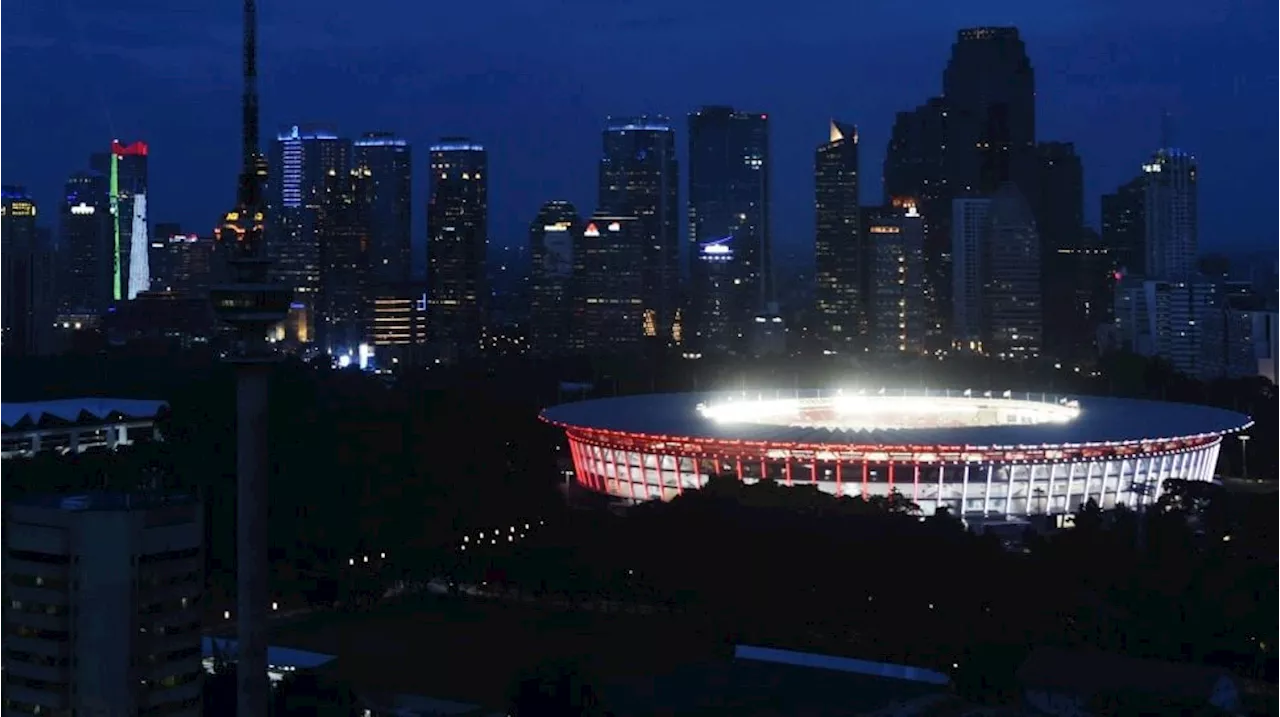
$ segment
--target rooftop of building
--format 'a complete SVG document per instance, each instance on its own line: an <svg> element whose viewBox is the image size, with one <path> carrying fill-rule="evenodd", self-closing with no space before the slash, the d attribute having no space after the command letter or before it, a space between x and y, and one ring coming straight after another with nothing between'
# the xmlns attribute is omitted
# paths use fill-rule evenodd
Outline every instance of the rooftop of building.
<svg viewBox="0 0 1280 717"><path fill-rule="evenodd" d="M71 512L100 511L132 511L149 510L180 505L192 505L199 501L194 495L184 493L158 492L92 491L75 494L32 494L17 496L6 496L5 503L12 506Z"/></svg>
<svg viewBox="0 0 1280 717"><path fill-rule="evenodd" d="M128 419L147 419L154 418L169 407L166 401L112 398L69 398L44 401L0 404L0 424L6 429L38 426L51 420L69 424L107 421L118 417Z"/></svg>

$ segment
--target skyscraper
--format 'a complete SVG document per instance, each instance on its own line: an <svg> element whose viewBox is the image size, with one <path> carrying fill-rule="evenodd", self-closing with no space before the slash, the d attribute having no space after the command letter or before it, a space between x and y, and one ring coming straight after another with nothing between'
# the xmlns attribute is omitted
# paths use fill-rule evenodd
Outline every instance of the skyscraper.
<svg viewBox="0 0 1280 717"><path fill-rule="evenodd" d="M906 206L914 202L924 221L924 291L926 318L926 340L937 349L946 344L947 329L952 317L951 219L955 192L948 179L946 168L948 110L944 99L935 97L912 110L897 113L883 164L884 204Z"/></svg>
<svg viewBox="0 0 1280 717"><path fill-rule="evenodd" d="M860 225L858 138L856 127L832 119L828 141L818 147L815 153L815 200L816 222L815 249L815 303L818 338L826 348L842 350L861 348L868 331L866 295L866 250Z"/></svg>
<svg viewBox="0 0 1280 717"><path fill-rule="evenodd" d="M369 342L373 293L370 286L374 205L376 188L371 172L361 165L345 173L332 172L327 176L316 224L320 248L320 283L316 315L317 336L322 349L334 355L355 355L361 345Z"/></svg>
<svg viewBox="0 0 1280 717"><path fill-rule="evenodd" d="M486 260L488 240L487 169L487 154L483 146L466 138L453 137L443 139L430 147L430 196L427 212L427 260L428 328L431 343L449 355L472 356L480 350L486 307Z"/></svg>
<svg viewBox="0 0 1280 717"><path fill-rule="evenodd" d="M1123 184L1112 194L1103 195L1101 199L1101 242L1112 254L1116 267L1124 273L1139 276L1145 275L1146 265L1146 222L1145 218L1146 178L1143 174Z"/></svg>
<svg viewBox="0 0 1280 717"><path fill-rule="evenodd" d="M678 167L675 149L675 134L666 117L610 118L603 133L603 148L599 176L598 211L618 216L635 217L645 237L642 264L646 335L668 340L676 309L679 285L678 200Z"/></svg>
<svg viewBox="0 0 1280 717"><path fill-rule="evenodd" d="M59 313L81 315L102 315L111 303L114 266L114 221L111 215L108 178L95 172L76 172L66 182L59 226L60 243L59 307Z"/></svg>
<svg viewBox="0 0 1280 717"><path fill-rule="evenodd" d="M869 349L878 352L923 352L928 318L925 304L923 246L925 228L923 218L914 205L901 206L864 207L862 227L865 233L868 260L867 301L869 320Z"/></svg>
<svg viewBox="0 0 1280 717"><path fill-rule="evenodd" d="M748 324L773 296L772 243L770 221L770 179L769 126L766 114L737 111L730 107L707 106L689 115L689 236L693 285L692 314L695 341L717 321L727 322L736 337L744 334ZM726 305L711 301L708 263L701 261L704 246L725 246L731 258L727 267L716 267L717 272L725 269L732 273L732 296ZM727 315L716 319L715 312L723 312Z"/></svg>
<svg viewBox="0 0 1280 717"><path fill-rule="evenodd" d="M372 285L401 284L410 280L412 266L411 231L412 199L411 149L407 141L389 132L369 132L353 142L353 165L367 172L372 182L372 204L370 211L369 281Z"/></svg>
<svg viewBox="0 0 1280 717"><path fill-rule="evenodd" d="M951 322L952 344L965 350L980 350L982 330L983 262L983 245L986 234L991 200L986 198L969 197L954 199L950 233L952 240L951 256L952 278L950 284L952 292L951 304L953 315Z"/></svg>
<svg viewBox="0 0 1280 717"><path fill-rule="evenodd" d="M638 342L645 333L644 318L644 275L642 264L644 254L646 230L638 218L613 216L598 211L588 221L583 230L581 291L575 312L576 331L585 351L593 353L624 353Z"/></svg>
<svg viewBox="0 0 1280 717"><path fill-rule="evenodd" d="M1080 344L1092 345L1095 331L1087 328L1076 317L1077 262L1094 255L1085 251L1083 206L1084 202L1083 167L1072 142L1043 142L1036 145L1034 181L1028 182L1027 199L1031 206L1040 240L1041 285L1044 328L1045 350L1054 357L1065 358Z"/></svg>
<svg viewBox="0 0 1280 717"><path fill-rule="evenodd" d="M986 231L982 239L981 255L982 305L982 341L985 352L996 356L1014 358L1034 358L1042 350L1043 320L1041 301L1040 245L1038 232L1030 205L1014 183L1008 181L993 195L989 205Z"/></svg>
<svg viewBox="0 0 1280 717"><path fill-rule="evenodd" d="M139 291L146 291L149 287L149 268L148 263L149 235L146 211L146 197L148 189L148 145L141 141L126 145L114 139L109 152L92 154L90 161L91 169L108 178L112 220L114 265L112 275L112 298L116 301L134 298ZM142 235L134 238L139 230Z"/></svg>
<svg viewBox="0 0 1280 717"><path fill-rule="evenodd" d="M530 226L529 232L531 292L530 335L532 350L539 356L556 356L581 350L573 331L574 317L583 265L583 225L575 207L567 201L551 201L544 204Z"/></svg>
<svg viewBox="0 0 1280 717"><path fill-rule="evenodd" d="M318 216L325 194L326 181L331 172L341 176L348 174L351 168L351 143L328 129L314 126L294 126L279 134L271 148L267 203L267 220L270 224L268 248L275 263L274 274L277 281L289 287L294 293L294 301L304 307L309 327L314 327L316 296L320 290L321 274L320 243L317 225Z"/></svg>
<svg viewBox="0 0 1280 717"><path fill-rule="evenodd" d="M100 493L76 496L28 496L7 498L4 505L4 580L8 591L3 610L7 629L4 683L7 710L39 714L133 714L200 715L203 672L201 661L202 610L204 603L203 511L196 501L187 497Z"/></svg>
<svg viewBox="0 0 1280 717"><path fill-rule="evenodd" d="M957 197L972 192L988 195L994 193L1006 181L1014 181L1025 191L1024 184L1029 178L1035 141L1035 88L1034 71L1016 27L981 27L960 30L943 77L943 92L947 107L947 136L946 171L951 189Z"/></svg>
<svg viewBox="0 0 1280 717"><path fill-rule="evenodd" d="M23 186L6 185L0 192L0 287L3 292L2 307L3 319L0 349L6 355L34 355L37 351L38 314L43 300L40 277L41 253L47 248L41 247L37 224L37 205Z"/></svg>
<svg viewBox="0 0 1280 717"><path fill-rule="evenodd" d="M1150 279L1173 280L1184 280L1195 274L1198 248L1198 217L1197 164L1194 157L1178 149L1160 149L1143 168L1145 182L1143 203L1145 219L1145 276Z"/></svg>

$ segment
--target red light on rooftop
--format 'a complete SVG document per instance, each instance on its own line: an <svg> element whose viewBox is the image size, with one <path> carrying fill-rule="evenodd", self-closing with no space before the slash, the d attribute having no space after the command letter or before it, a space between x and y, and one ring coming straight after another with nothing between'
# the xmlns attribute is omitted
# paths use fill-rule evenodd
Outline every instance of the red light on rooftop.
<svg viewBox="0 0 1280 717"><path fill-rule="evenodd" d="M112 153L117 156L148 156L148 145L142 141L137 141L128 145L123 145L117 140L112 140Z"/></svg>

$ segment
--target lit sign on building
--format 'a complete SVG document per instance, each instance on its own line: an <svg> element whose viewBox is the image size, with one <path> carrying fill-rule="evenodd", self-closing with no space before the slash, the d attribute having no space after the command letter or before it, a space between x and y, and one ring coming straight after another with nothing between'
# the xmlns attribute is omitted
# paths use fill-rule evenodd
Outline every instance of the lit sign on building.
<svg viewBox="0 0 1280 717"><path fill-rule="evenodd" d="M584 231L584 236L596 238L600 236L600 232L594 223L589 223Z"/></svg>
<svg viewBox="0 0 1280 717"><path fill-rule="evenodd" d="M72 215L82 216L95 214L96 208L83 202L70 207L69 210Z"/></svg>
<svg viewBox="0 0 1280 717"><path fill-rule="evenodd" d="M701 247L701 252L705 255L727 255L733 252L732 248L725 244L708 244Z"/></svg>
<svg viewBox="0 0 1280 717"><path fill-rule="evenodd" d="M876 234L896 234L901 232L900 227L888 226L871 226L869 229L869 233Z"/></svg>

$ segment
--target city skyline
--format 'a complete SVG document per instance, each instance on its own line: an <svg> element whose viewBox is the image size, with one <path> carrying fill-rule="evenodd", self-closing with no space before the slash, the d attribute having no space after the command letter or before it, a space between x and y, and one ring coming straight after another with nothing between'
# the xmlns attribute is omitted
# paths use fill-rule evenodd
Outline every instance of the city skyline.
<svg viewBox="0 0 1280 717"><path fill-rule="evenodd" d="M1100 197L1134 176L1160 143L1162 109L1175 115L1175 143L1201 162L1202 247L1207 250L1262 250L1273 230L1250 213L1234 211L1241 202L1262 202L1268 184L1249 181L1262 167L1272 135L1255 109L1275 98L1274 79L1253 73L1247 54L1263 45L1252 29L1266 10L1241 5L1229 8L1230 39L1214 26L1190 38L1179 29L1200 21L1189 12L1142 19L1144 31L1138 43L1114 44L1137 20L1117 15L1113 28L1082 38L1056 37L1038 17L966 8L966 15L893 28L876 42L876 57L859 62L857 49L845 50L846 89L833 90L819 63L808 66L817 53L835 51L818 31L812 49L789 61L783 42L734 63L701 63L702 49L680 52L662 62L700 66L690 79L655 88L655 70L607 62L559 74L548 71L563 58L551 51L520 73L501 68L524 51L517 45L464 62L446 61L430 75L449 75L446 84L411 98L393 86L330 72L320 94L311 80L299 80L288 50L267 50L262 64L265 128L323 121L353 140L368 131L391 130L418 147L414 175L423 176L427 145L442 136L464 133L489 147L492 165L491 237L497 246L519 246L543 201L565 198L588 213L593 207L600 132L610 114L668 114L674 124L678 162L688 167L683 116L703 105L722 102L770 113L774 169L773 227L779 265L792 253L806 259L812 245L811 153L833 115L858 125L862 144L862 202L873 205L880 194L880 166L894 115L937 95L956 31L1001 14L999 25L1018 25L1037 75L1037 140L1074 142L1085 166L1085 221L1097 227ZM4 132L12 138L4 181L27 185L38 202L50 202L72 171L83 168L83 156L118 136L149 141L155 186L148 198L152 223L171 221L204 233L215 224L235 164L215 150L235 135L235 113L137 111L160 103L186 106L193 89L163 77L143 78L142 101L133 104L74 52L54 57L36 41L58 9L25 10L5 28L5 76L18 97L35 89L26 79L80 63L86 92L54 98L53 107L80 107L75 116L5 115ZM1237 72L1222 79L1164 58L1185 53L1191 45L1209 47ZM208 86L236 71L233 60L184 49L172 59L207 65ZM334 53L358 63L368 57L360 38L374 23L356 23ZM416 181L413 200L415 260L425 238L426 182ZM274 44L297 50L307 30L276 29L284 19L264 7L264 32L286 35ZM95 31L67 41L72 50L104 54L102 66L131 59L83 39L100 35ZM651 35L682 33L705 20L693 11L649 29ZM109 21L92 7L81 18L67 23L71 33ZM208 31L236 22L235 12L213 11ZM892 57L896 77L876 79L871 66ZM158 14L137 28L145 40L168 19ZM622 26L620 43L633 42L644 30ZM807 73L814 81L782 82L784 73ZM518 126L498 106L522 107ZM682 169L680 205L687 201L687 174ZM390 46L407 41L396 28ZM40 139L55 131L60 141ZM203 141L184 141L198 131ZM149 50L129 50L132 59Z"/></svg>

